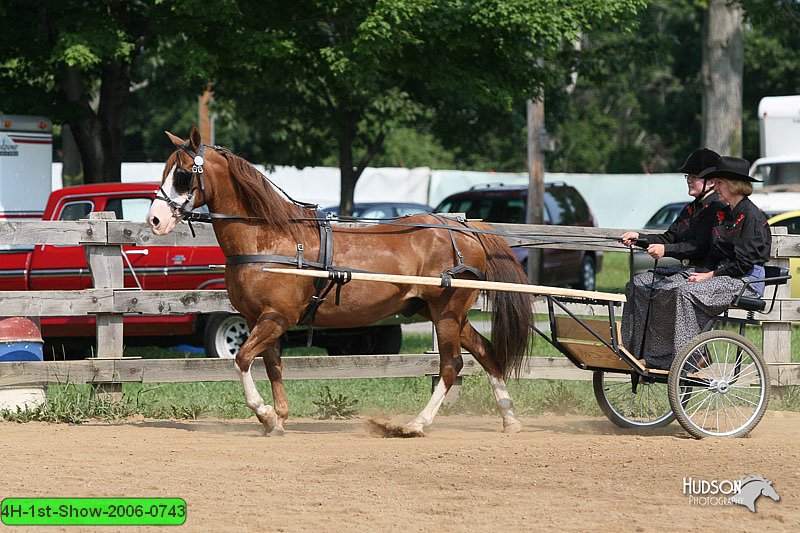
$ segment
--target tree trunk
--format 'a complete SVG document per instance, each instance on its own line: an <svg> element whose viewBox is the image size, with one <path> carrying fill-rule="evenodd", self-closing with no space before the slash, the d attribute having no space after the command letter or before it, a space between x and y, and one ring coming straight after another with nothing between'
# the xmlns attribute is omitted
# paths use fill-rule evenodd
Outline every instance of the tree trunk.
<svg viewBox="0 0 800 533"><path fill-rule="evenodd" d="M353 143L355 138L356 126L356 118L353 113L341 113L339 117L340 123L340 129L338 141L339 147L340 191L340 199L339 214L342 216L350 216L353 211L354 191L357 180L360 175L356 170L353 159Z"/></svg>
<svg viewBox="0 0 800 533"><path fill-rule="evenodd" d="M81 70L66 65L61 83L62 92L68 111L69 118L65 121L69 126L76 144L80 153L83 170L84 183L95 183L101 174L102 158L102 145L100 137L100 122L90 104L87 95L89 91L84 86Z"/></svg>
<svg viewBox="0 0 800 533"><path fill-rule="evenodd" d="M80 184L82 177L81 159L80 152L70 128L68 124L62 125L62 132L61 136L62 142L61 156L62 164L62 185L67 186Z"/></svg>
<svg viewBox="0 0 800 533"><path fill-rule="evenodd" d="M544 160L541 143L544 130L544 97L542 94L536 101L528 100L526 105L527 111L527 153L529 177L526 223L533 224L543 224L544 218ZM539 284L541 279L541 267L542 249L537 247L528 247L528 255L527 270L529 281L534 284Z"/></svg>
<svg viewBox="0 0 800 533"><path fill-rule="evenodd" d="M103 67L101 75L99 102L96 113L93 109L88 96L90 92L85 86L82 74L78 68L66 66L61 83L62 93L69 109L71 118L66 121L71 131L81 155L84 183L117 182L121 181L121 168L125 122L129 99L130 75L130 64L121 62Z"/></svg>
<svg viewBox="0 0 800 533"><path fill-rule="evenodd" d="M104 66L101 77L100 98L98 109L98 114L101 126L102 156L100 182L120 182L125 125L129 99L131 80L131 64L120 62Z"/></svg>
<svg viewBox="0 0 800 533"><path fill-rule="evenodd" d="M703 123L702 132L702 145L725 155L742 156L742 94L744 49L743 44L743 11L741 6L736 0L709 0L704 19L703 61L702 72L703 95L702 108Z"/></svg>

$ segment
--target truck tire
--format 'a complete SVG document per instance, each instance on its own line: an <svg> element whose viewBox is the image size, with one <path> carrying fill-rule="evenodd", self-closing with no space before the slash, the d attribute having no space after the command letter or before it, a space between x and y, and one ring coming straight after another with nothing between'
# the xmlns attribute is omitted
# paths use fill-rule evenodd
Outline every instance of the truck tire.
<svg viewBox="0 0 800 533"><path fill-rule="evenodd" d="M402 343L402 327L398 324L396 325L381 326L370 328L369 333L362 333L346 337L339 338L334 342L329 343L326 348L329 355L367 355L390 354L399 354Z"/></svg>
<svg viewBox="0 0 800 533"><path fill-rule="evenodd" d="M56 361L65 360L79 360L84 359L93 355L94 346L91 339L75 337L75 338L70 337L68 338L48 338L44 339L43 348L43 356L44 360L52 360Z"/></svg>
<svg viewBox="0 0 800 533"><path fill-rule="evenodd" d="M596 290L596 267L595 260L592 256L585 254L582 260L581 267L580 278L576 286L576 288L583 290L592 291Z"/></svg>
<svg viewBox="0 0 800 533"><path fill-rule="evenodd" d="M204 346L207 357L231 359L236 357L241 347L247 339L250 332L245 320L240 314L221 313L212 315L207 322L204 333Z"/></svg>

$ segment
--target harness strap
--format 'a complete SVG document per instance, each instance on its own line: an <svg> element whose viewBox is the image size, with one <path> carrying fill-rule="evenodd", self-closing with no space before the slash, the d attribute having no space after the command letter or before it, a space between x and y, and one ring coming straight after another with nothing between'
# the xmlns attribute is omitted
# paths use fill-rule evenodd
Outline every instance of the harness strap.
<svg viewBox="0 0 800 533"><path fill-rule="evenodd" d="M442 227L447 229L455 255L456 264L453 268L445 270L441 273L441 288L447 288L451 287L452 278L456 275L462 272L469 272L476 276L478 280L485 281L486 277L484 273L473 267L464 264L463 258L463 254L459 249L454 235L453 226L447 224L443 217L437 214L431 213L433 217L440 221L441 225L436 227ZM466 220L460 217L454 219L466 227ZM455 228L458 230L461 228Z"/></svg>
<svg viewBox="0 0 800 533"><path fill-rule="evenodd" d="M442 272L441 277L442 281L440 286L443 288L450 288L452 285L451 281L454 276L462 272L469 272L476 276L479 281L486 281L486 277L484 273L473 267L464 264L460 264L451 269L448 269Z"/></svg>
<svg viewBox="0 0 800 533"><path fill-rule="evenodd" d="M247 254L231 256L226 256L226 263L230 266L251 263L277 263L291 265L300 268L308 266L320 269L324 269L323 265L318 262L305 260L302 253L304 249L300 248L297 256L293 257L280 255L266 254Z"/></svg>
<svg viewBox="0 0 800 533"><path fill-rule="evenodd" d="M332 277L329 281L319 278L315 279L313 283L315 288L315 292L312 296L309 305L301 318L299 323L308 326L307 346L311 346L313 338L313 323L317 310L322 304L333 287L337 287L335 303L338 307L340 299L341 286L349 281L349 278L345 281L341 278ZM318 228L320 233L319 262L321 269L326 270L333 271L332 263L333 259L333 234L330 221L329 219L317 219Z"/></svg>

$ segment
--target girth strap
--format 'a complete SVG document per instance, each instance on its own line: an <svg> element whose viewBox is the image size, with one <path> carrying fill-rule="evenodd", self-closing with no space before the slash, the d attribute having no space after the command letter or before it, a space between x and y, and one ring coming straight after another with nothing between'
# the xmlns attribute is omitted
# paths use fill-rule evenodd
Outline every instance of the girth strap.
<svg viewBox="0 0 800 533"><path fill-rule="evenodd" d="M319 278L314 280L315 292L305 312L301 318L299 324L308 326L307 346L311 346L313 338L313 323L317 310L324 302L331 289L336 285L335 304L339 306L341 287L350 280L352 275L348 272L345 276L341 272L329 277L329 281ZM321 269L327 270L334 274L335 270L333 266L333 234L330 219L321 219L317 221L320 234L319 261Z"/></svg>
<svg viewBox="0 0 800 533"><path fill-rule="evenodd" d="M469 272L476 276L478 280L485 281L486 277L484 273L473 267L464 264L463 258L463 254L459 249L456 242L454 232L451 225L447 224L443 217L433 213L429 213L435 218L447 229L455 255L456 261L456 265L451 269L447 269L441 273L442 282L440 287L447 288L451 287L451 281L454 276L462 272ZM465 226L467 221L459 217L457 221ZM461 228L456 228L457 232Z"/></svg>

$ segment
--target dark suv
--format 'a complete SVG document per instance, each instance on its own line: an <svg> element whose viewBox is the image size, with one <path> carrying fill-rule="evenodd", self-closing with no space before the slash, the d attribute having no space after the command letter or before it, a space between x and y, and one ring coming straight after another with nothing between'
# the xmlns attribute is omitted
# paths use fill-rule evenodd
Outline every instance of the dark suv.
<svg viewBox="0 0 800 533"><path fill-rule="evenodd" d="M489 186L475 188L448 196L438 205L435 211L443 213L465 213L468 219L481 219L486 222L525 224L528 186ZM543 264L540 270L542 276L541 283L552 285L567 285L586 290L596 290L596 273L600 271L602 263L602 252L543 248L542 258ZM595 224L592 213L584 199L574 187L561 183L546 183L545 187L544 208L544 224L593 227ZM527 248L515 248L515 253L523 266L527 266Z"/></svg>

